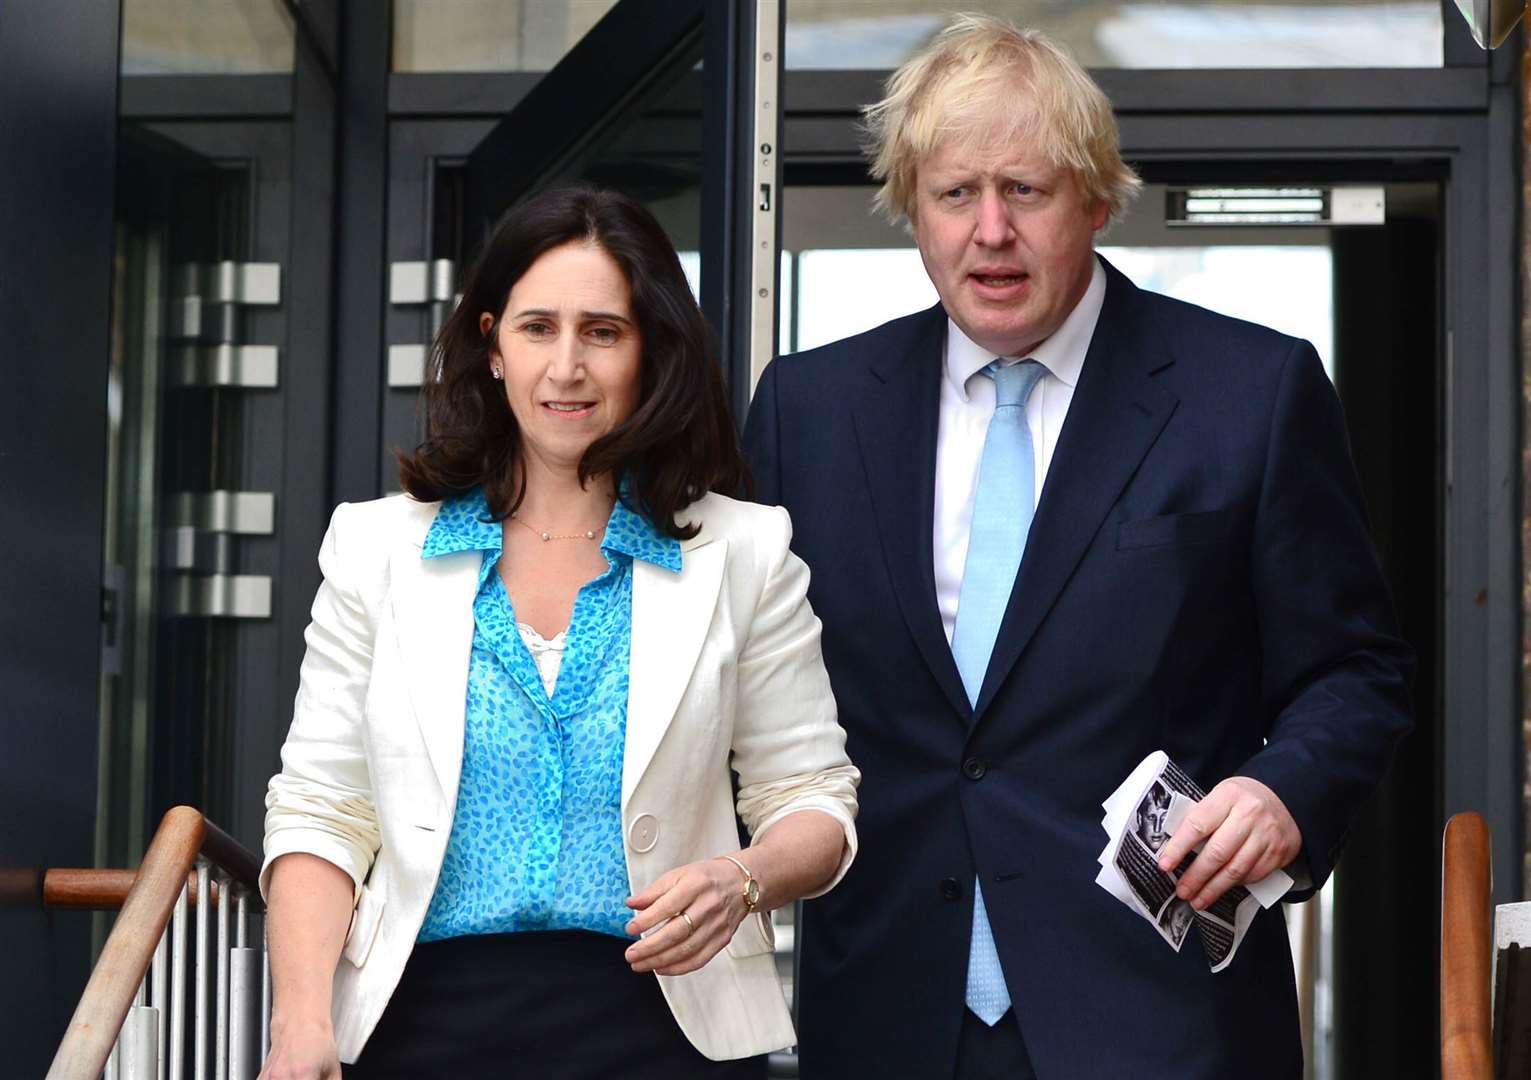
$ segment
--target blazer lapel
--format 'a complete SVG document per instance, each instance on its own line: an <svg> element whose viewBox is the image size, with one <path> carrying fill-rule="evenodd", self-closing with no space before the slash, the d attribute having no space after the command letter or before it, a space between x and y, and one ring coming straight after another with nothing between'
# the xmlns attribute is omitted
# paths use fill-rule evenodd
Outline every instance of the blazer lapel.
<svg viewBox="0 0 1531 1080"><path fill-rule="evenodd" d="M727 555L727 541L711 539L705 531L682 545L682 570L678 573L635 558L633 568L632 617L628 699L621 802L624 808L673 720L692 675L713 620Z"/></svg>
<svg viewBox="0 0 1531 1080"><path fill-rule="evenodd" d="M1017 576L974 713L975 722L983 714L1077 566L1104 519L1172 414L1179 400L1151 377L1174 362L1170 355L1159 350L1155 334L1137 323L1136 287L1107 263L1108 286L1101 313L1048 473Z"/></svg>
<svg viewBox="0 0 1531 1080"><path fill-rule="evenodd" d="M969 715L970 705L942 626L935 590L932 541L934 484L940 384L946 316L939 303L912 322L913 334L907 342L874 359L863 383L864 391L852 410L883 553L902 615L932 674L960 716Z"/></svg>
<svg viewBox="0 0 1531 1080"><path fill-rule="evenodd" d="M401 544L392 561L394 630L399 639L408 690L427 751L449 809L455 804L462 759L466 693L473 634L473 605L483 553L468 551L425 559L420 556L423 534L409 543Z"/></svg>

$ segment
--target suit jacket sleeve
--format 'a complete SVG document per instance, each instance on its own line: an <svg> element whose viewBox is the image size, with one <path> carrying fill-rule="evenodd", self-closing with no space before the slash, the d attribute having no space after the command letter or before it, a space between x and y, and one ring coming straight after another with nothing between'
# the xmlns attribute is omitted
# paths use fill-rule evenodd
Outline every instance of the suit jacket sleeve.
<svg viewBox="0 0 1531 1080"><path fill-rule="evenodd" d="M1412 724L1408 684L1414 655L1397 634L1389 594L1372 546L1339 402L1311 345L1298 341L1286 358L1274 399L1264 477L1253 524L1251 574L1263 671L1261 694L1267 720L1265 747L1239 771L1266 783L1282 800L1302 832L1304 857L1315 889L1328 877L1341 848L1350 820L1381 779L1394 745Z"/></svg>
<svg viewBox="0 0 1531 1080"><path fill-rule="evenodd" d="M784 509L759 513L772 526L758 529L753 553L762 563L764 584L739 655L732 765L740 778L736 809L756 843L783 817L802 810L818 810L840 823L847 840L837 870L828 882L805 898L824 894L841 880L854 858L858 846L854 822L860 773L849 761L820 647L821 624L807 603L808 567L789 550L790 518Z"/></svg>
<svg viewBox="0 0 1531 1080"><path fill-rule="evenodd" d="M359 895L381 841L362 732L371 667L374 626L353 579L356 567L341 554L346 505L336 509L321 547L319 559L323 579L312 607L292 724L281 751L282 769L270 782L266 799L264 862L259 880L263 897L267 893L272 863L281 855L293 852L313 853L346 871L353 880L353 904Z"/></svg>
<svg viewBox="0 0 1531 1080"><path fill-rule="evenodd" d="M766 367L759 381L747 415L743 438L745 452L750 465L755 486L753 501L766 505L782 505L779 451L780 443L777 401L777 375L779 362L773 362Z"/></svg>

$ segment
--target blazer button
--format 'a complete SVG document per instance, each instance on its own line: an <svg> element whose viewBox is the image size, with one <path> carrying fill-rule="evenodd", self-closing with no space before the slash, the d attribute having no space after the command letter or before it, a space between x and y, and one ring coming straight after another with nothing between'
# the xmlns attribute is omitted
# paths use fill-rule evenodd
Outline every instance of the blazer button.
<svg viewBox="0 0 1531 1080"><path fill-rule="evenodd" d="M962 893L961 886L957 879L948 877L941 879L939 886L940 892L943 898L948 901L954 901L959 899Z"/></svg>
<svg viewBox="0 0 1531 1080"><path fill-rule="evenodd" d="M962 763L962 771L968 779L976 781L981 779L986 775L987 767L986 762L978 757L969 757Z"/></svg>
<svg viewBox="0 0 1531 1080"><path fill-rule="evenodd" d="M659 823L653 815L645 813L637 816L631 823L629 830L630 845L634 851L641 853L648 852L656 845L660 830Z"/></svg>

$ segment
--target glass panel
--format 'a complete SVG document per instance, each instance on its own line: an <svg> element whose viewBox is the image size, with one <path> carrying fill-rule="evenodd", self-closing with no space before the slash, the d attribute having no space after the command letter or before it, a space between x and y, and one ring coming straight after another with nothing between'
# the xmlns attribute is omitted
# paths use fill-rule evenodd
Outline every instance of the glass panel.
<svg viewBox="0 0 1531 1080"><path fill-rule="evenodd" d="M797 286L793 325L795 350L809 349L870 329L894 318L930 307L938 298L914 247L889 249L818 249L796 252L795 279Z"/></svg>
<svg viewBox="0 0 1531 1080"><path fill-rule="evenodd" d="M1444 62L1441 8L1436 0L1242 0L988 0L964 6L1008 18L1020 26L1042 29L1067 46L1085 66L1095 68L1439 68ZM893 69L921 46L946 23L948 6L921 0L787 0L786 67L800 69Z"/></svg>
<svg viewBox="0 0 1531 1080"><path fill-rule="evenodd" d="M699 41L686 55L675 60L677 75L672 82L651 92L571 165L549 183L579 180L624 192L644 204L660 222L679 254L692 289L699 296L701 289L701 191L704 148L702 144L702 47Z"/></svg>
<svg viewBox="0 0 1531 1080"><path fill-rule="evenodd" d="M1163 187L1150 184L1128 219L1115 227L1110 237L1121 243L1099 245L1096 250L1137 285L1238 318L1256 322L1313 342L1333 379L1333 259L1326 228L1168 229L1162 222ZM870 187L788 187L784 203L784 251L793 268L781 286L791 302L791 319L783 318L783 352L808 349L854 334L935 303L938 298L908 234L870 213Z"/></svg>
<svg viewBox="0 0 1531 1080"><path fill-rule="evenodd" d="M1333 381L1333 259L1330 247L1320 235L1313 244L1301 245L1134 247L1101 245L1097 251L1139 286L1225 314L1261 324L1313 343Z"/></svg>
<svg viewBox="0 0 1531 1080"><path fill-rule="evenodd" d="M122 0L122 73L126 75L233 74L287 73L294 68L294 24L279 0Z"/></svg>
<svg viewBox="0 0 1531 1080"><path fill-rule="evenodd" d="M475 72L548 71L616 4L614 0L393 0L393 70L397 72Z"/></svg>

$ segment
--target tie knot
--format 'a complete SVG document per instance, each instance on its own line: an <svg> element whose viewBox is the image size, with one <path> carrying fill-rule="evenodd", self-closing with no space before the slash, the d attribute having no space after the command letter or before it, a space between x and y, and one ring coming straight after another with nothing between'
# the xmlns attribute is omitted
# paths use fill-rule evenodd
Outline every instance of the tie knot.
<svg viewBox="0 0 1531 1080"><path fill-rule="evenodd" d="M998 360L991 362L984 370L994 380L996 389L996 408L1011 406L1024 406L1036 384L1046 372L1046 368L1037 361L1028 359L1017 363L1006 365Z"/></svg>

